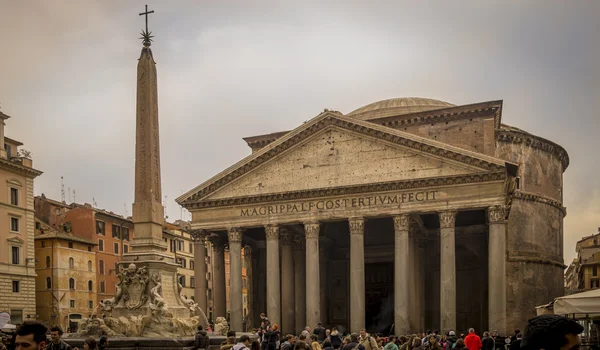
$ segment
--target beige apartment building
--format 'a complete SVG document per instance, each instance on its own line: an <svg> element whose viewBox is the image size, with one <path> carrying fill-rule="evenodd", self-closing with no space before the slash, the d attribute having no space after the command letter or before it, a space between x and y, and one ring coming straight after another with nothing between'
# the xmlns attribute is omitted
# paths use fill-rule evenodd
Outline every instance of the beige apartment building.
<svg viewBox="0 0 600 350"><path fill-rule="evenodd" d="M76 331L81 320L90 316L97 305L98 287L96 275L96 243L92 240L76 236L72 233L69 225L64 225L58 229L52 228L47 224L36 218L35 227L35 254L37 263L36 270L36 307L39 320L49 326L59 325L66 331Z"/></svg>
<svg viewBox="0 0 600 350"><path fill-rule="evenodd" d="M0 312L8 312L11 316L11 323L19 324L28 319L36 319L35 298L35 281L34 230L34 212L33 207L34 179L43 173L33 168L32 160L27 151L20 150L21 142L5 137L5 121L10 117L0 111L0 247L3 251L0 256Z"/></svg>
<svg viewBox="0 0 600 350"><path fill-rule="evenodd" d="M600 288L600 227L597 234L584 237L576 243L576 247L577 257L570 264L565 273L565 288L567 294L571 294L590 290Z"/></svg>

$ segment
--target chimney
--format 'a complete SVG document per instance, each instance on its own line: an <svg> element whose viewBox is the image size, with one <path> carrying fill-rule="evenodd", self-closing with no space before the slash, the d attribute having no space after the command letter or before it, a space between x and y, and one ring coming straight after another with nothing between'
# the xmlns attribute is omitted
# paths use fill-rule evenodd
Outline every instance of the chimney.
<svg viewBox="0 0 600 350"><path fill-rule="evenodd" d="M0 157L4 159L7 159L7 153L4 145L5 145L4 139L5 137L5 120L11 117L5 114L0 111Z"/></svg>

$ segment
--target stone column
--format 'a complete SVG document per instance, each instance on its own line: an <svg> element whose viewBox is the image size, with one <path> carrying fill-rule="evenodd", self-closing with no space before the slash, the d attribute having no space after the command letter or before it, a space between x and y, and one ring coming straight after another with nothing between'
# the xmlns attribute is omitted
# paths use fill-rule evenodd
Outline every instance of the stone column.
<svg viewBox="0 0 600 350"><path fill-rule="evenodd" d="M489 232L488 247L488 304L489 326L487 328L497 330L499 334L507 334L506 325L506 229L508 213L508 208L505 206L496 206L488 209Z"/></svg>
<svg viewBox="0 0 600 350"><path fill-rule="evenodd" d="M212 245L212 253L213 261L212 260L213 269L213 319L220 317L226 317L227 310L226 309L226 295L225 272L225 267L224 250L225 240L219 235L214 234L208 237Z"/></svg>
<svg viewBox="0 0 600 350"><path fill-rule="evenodd" d="M267 286L267 294L266 298L267 302L267 316L272 324L276 324L281 325L280 313L281 309L280 278L280 262L279 239L279 225L265 225L267 255L266 264L267 276L266 280Z"/></svg>
<svg viewBox="0 0 600 350"><path fill-rule="evenodd" d="M440 331L445 333L451 330L456 330L456 263L455 240L455 227L456 211L447 211L439 213L440 221Z"/></svg>
<svg viewBox="0 0 600 350"><path fill-rule="evenodd" d="M320 283L319 260L319 237L320 225L317 221L312 223L305 223L306 251L306 325L312 328L315 327L320 320Z"/></svg>
<svg viewBox="0 0 600 350"><path fill-rule="evenodd" d="M364 218L349 218L350 240L350 328L351 333L359 333L361 329L365 328L365 278L364 255Z"/></svg>
<svg viewBox="0 0 600 350"><path fill-rule="evenodd" d="M295 236L294 241L294 273L295 295L295 332L292 334L300 334L306 325L306 263L305 242L304 237Z"/></svg>
<svg viewBox="0 0 600 350"><path fill-rule="evenodd" d="M253 268L252 247L248 245L243 247L243 257L245 261L246 270L247 290L247 307L246 324L245 328L248 330L254 328L254 299L253 272Z"/></svg>
<svg viewBox="0 0 600 350"><path fill-rule="evenodd" d="M292 247L293 241L293 233L286 228L281 228L281 289L282 317L281 330L282 334L295 333L295 311L294 274L294 259Z"/></svg>
<svg viewBox="0 0 600 350"><path fill-rule="evenodd" d="M320 321L324 324L322 325L327 328L328 318L328 254L330 246L330 242L328 242L325 238L321 236L319 246L319 254L320 258L319 261L320 269L319 267L320 275Z"/></svg>
<svg viewBox="0 0 600 350"><path fill-rule="evenodd" d="M416 311L417 309L416 329L421 332L425 327L425 280L427 277L425 273L425 253L424 253L427 241L424 237L418 237L416 241L417 246L416 255L416 266L415 266L417 278L415 282L417 287L416 289L417 295L416 301L417 305Z"/></svg>
<svg viewBox="0 0 600 350"><path fill-rule="evenodd" d="M414 286L410 285L416 281L410 281L410 275L411 259L409 240L409 221L410 217L406 214L393 216L395 233L394 258L394 331L397 336L408 334L410 330L409 319L410 296L408 291Z"/></svg>
<svg viewBox="0 0 600 350"><path fill-rule="evenodd" d="M233 227L228 229L229 247L230 271L230 329L240 332L243 331L243 311L242 288L242 258L241 254L242 232L243 232L241 228Z"/></svg>
<svg viewBox="0 0 600 350"><path fill-rule="evenodd" d="M194 276L195 278L194 295L195 302L198 303L198 307L208 315L207 304L207 292L206 288L207 284L206 273L207 275L206 256L206 246L205 241L208 233L204 230L200 229L191 231L191 235L194 242Z"/></svg>

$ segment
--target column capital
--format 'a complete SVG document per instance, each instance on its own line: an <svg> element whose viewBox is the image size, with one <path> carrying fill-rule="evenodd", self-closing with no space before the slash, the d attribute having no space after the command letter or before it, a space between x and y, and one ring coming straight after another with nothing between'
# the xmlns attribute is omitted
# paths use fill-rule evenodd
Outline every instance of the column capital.
<svg viewBox="0 0 600 350"><path fill-rule="evenodd" d="M499 205L497 206L493 206L488 208L488 222L491 224L495 224L506 223L509 211L508 206L504 205Z"/></svg>
<svg viewBox="0 0 600 350"><path fill-rule="evenodd" d="M229 228L228 229L228 238L230 243L237 242L242 242L242 238L244 229L237 227L231 227Z"/></svg>
<svg viewBox="0 0 600 350"><path fill-rule="evenodd" d="M209 234L208 230L202 229L194 229L189 231L191 237L195 244L204 244L206 239Z"/></svg>
<svg viewBox="0 0 600 350"><path fill-rule="evenodd" d="M397 215L393 216L394 227L396 231L405 231L409 230L410 226L410 215L408 214L399 214L401 215Z"/></svg>
<svg viewBox="0 0 600 350"><path fill-rule="evenodd" d="M320 223L316 222L306 222L305 224L304 222L305 233L306 239L315 238L319 238L320 227Z"/></svg>
<svg viewBox="0 0 600 350"><path fill-rule="evenodd" d="M275 240L279 240L279 232L280 230L279 225L275 224L267 224L269 225L265 225L265 230L266 240L268 241Z"/></svg>
<svg viewBox="0 0 600 350"><path fill-rule="evenodd" d="M350 235L364 235L364 225L365 221L364 218L360 217L354 217L348 219L350 231Z"/></svg>
<svg viewBox="0 0 600 350"><path fill-rule="evenodd" d="M294 239L293 233L289 228L285 227L281 227L280 230L280 236L281 244L284 245L290 245L293 243L293 239Z"/></svg>
<svg viewBox="0 0 600 350"><path fill-rule="evenodd" d="M454 228L456 219L457 211L444 211L439 213L440 227L441 229L448 228Z"/></svg>

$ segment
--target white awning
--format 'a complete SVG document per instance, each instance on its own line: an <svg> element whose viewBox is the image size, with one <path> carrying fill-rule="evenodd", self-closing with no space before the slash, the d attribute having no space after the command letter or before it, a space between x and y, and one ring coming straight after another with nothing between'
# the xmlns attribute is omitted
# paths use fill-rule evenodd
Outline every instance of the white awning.
<svg viewBox="0 0 600 350"><path fill-rule="evenodd" d="M555 299L553 304L554 314L560 315L579 314L600 314L600 289L596 289L589 291L560 297Z"/></svg>

